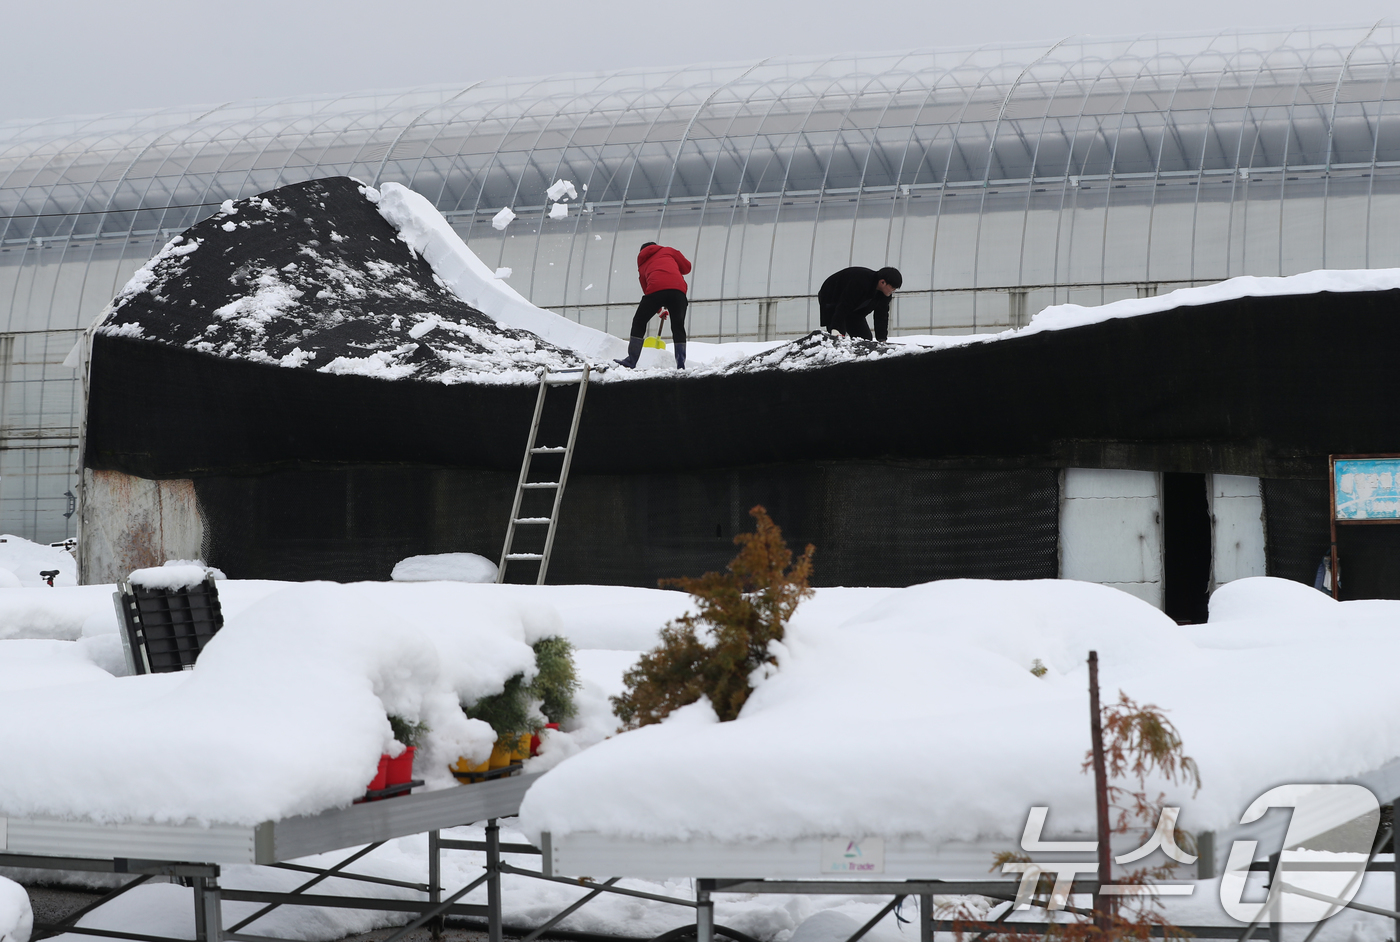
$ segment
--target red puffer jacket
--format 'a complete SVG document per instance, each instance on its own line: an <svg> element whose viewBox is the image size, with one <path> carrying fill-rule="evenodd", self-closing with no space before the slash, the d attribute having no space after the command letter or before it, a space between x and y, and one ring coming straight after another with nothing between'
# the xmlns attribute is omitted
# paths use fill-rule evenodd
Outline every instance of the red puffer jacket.
<svg viewBox="0 0 1400 942"><path fill-rule="evenodd" d="M638 258L639 279L644 295L667 289L675 289L684 292L689 289L683 276L691 271L691 264L677 249L659 245L649 245L640 250Z"/></svg>

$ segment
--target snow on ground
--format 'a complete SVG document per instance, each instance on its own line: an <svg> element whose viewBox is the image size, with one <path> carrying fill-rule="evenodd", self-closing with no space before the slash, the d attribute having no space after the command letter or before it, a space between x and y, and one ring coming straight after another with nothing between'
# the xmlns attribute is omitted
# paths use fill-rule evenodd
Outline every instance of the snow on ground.
<svg viewBox="0 0 1400 942"><path fill-rule="evenodd" d="M383 710L486 683L485 675L500 676L533 633L557 631L574 640L583 688L566 758L531 789L520 833L609 825L633 833L793 834L816 827L987 837L1018 835L1029 804L1049 803L1060 833L1087 828L1092 794L1078 766L1085 750L1085 653L1098 649L1106 697L1119 689L1168 709L1202 771L1204 787L1182 816L1191 830L1234 822L1249 799L1279 780L1332 780L1377 767L1400 754L1400 734L1373 719L1395 714L1400 698L1387 673L1400 602L1336 602L1307 587L1272 578L1230 582L1212 597L1210 624L1182 628L1125 592L1081 583L949 581L904 589L821 589L796 613L775 675L763 682L736 723L668 723L600 742L614 723L607 701L662 623L687 611L690 599L679 592L599 586L505 586L444 583L331 585L220 581L228 625L189 674L116 680L102 671L82 643L115 632L108 587L12 591L54 604L57 613L7 631L37 637L0 642L0 753L66 757L63 768L35 766L45 785L90 814L112 813L127 773L100 740L123 735L94 710L111 710L167 740L181 712L208 718L215 708L231 728L221 745L240 754L239 791L263 791L263 779L246 771L253 756L283 779L294 772L285 753L298 755L295 788L330 804L346 800L302 767L340 764L340 777L357 787L370 770L344 759L351 752L375 756L384 745ZM862 925L885 900L854 896L721 896L717 921L768 941L814 939L844 917ZM85 918L82 925L190 937L192 908L187 888L146 885ZM688 909L606 896L571 915L564 928L637 937L653 935L693 919ZM248 930L280 938L324 940L404 921L392 915L283 906ZM506 924L536 926L585 890L509 876L504 879ZM426 871L426 839L421 835L390 842L351 867L356 872L418 882ZM1326 925L1320 942L1380 942L1391 934L1387 920L1349 912ZM1214 880L1186 900L1168 900L1168 915L1180 924L1225 923ZM226 867L223 886L286 890L301 878L266 868ZM94 607L71 640L54 640L52 625L73 619L89 589L105 593L109 626ZM458 887L478 875L482 854L454 851L446 856L445 883ZM48 736L26 738L6 719L22 701L28 717L50 716ZM691 881L624 880L625 887L693 899ZM1390 876L1369 874L1359 899L1388 908ZM355 742L354 750L309 741L303 730L314 703L317 736ZM18 813L15 782L0 775L0 812ZM216 787L218 810L246 808L253 799ZM282 672L266 652L286 662L331 661L315 671ZM220 761L201 752L164 770L169 775ZM883 942L909 937L890 917L872 935ZM249 695L248 675L278 708L262 712ZM254 905L225 903L226 924L252 913ZM333 881L328 892L367 893L367 886ZM852 774L873 756L880 761L879 777ZM88 886L125 878L69 875ZM480 828L460 828L452 836L480 840ZM1028 670L1037 658L1051 670L1039 679ZM724 775L694 776L695 768L723 768ZM535 866L537 857L511 856L517 866ZM87 763L102 769L101 777L83 778ZM328 865L350 851L306 862Z"/></svg>
<svg viewBox="0 0 1400 942"><path fill-rule="evenodd" d="M28 896L21 885L0 876L0 942L28 942L33 927L33 917Z"/></svg>
<svg viewBox="0 0 1400 942"><path fill-rule="evenodd" d="M0 570L13 575L23 587L48 587L46 581L38 574L42 571L58 570L59 574L55 578L54 587L77 585L77 565L73 555L66 550L31 541L11 534L0 534ZM0 573L0 588L14 588L14 583ZM4 627L0 624L0 637L4 637Z"/></svg>

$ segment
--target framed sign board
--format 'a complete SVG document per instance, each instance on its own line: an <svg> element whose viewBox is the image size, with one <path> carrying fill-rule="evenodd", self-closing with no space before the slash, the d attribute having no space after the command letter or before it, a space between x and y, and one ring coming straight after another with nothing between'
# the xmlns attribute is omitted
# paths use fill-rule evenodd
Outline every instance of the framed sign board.
<svg viewBox="0 0 1400 942"><path fill-rule="evenodd" d="M1330 455L1331 553L1330 559L1332 570L1331 591L1334 598L1340 598L1340 561L1338 557L1337 527L1342 526L1400 524L1400 454L1379 455Z"/></svg>

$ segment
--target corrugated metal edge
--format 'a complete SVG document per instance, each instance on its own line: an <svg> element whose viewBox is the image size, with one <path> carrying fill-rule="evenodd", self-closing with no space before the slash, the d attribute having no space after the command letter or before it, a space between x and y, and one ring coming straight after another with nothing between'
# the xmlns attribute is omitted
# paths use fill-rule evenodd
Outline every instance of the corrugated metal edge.
<svg viewBox="0 0 1400 942"><path fill-rule="evenodd" d="M97 858L101 859L125 857L222 863L255 863L255 828L229 825L165 825L145 823L103 824L89 821L42 818L16 818L9 821L7 840L1 845L7 852Z"/></svg>
<svg viewBox="0 0 1400 942"><path fill-rule="evenodd" d="M594 832L579 832L567 835L549 835L550 853L546 872L556 876L692 877L701 878L844 880L859 882L863 877L824 873L821 866L822 837L791 841L731 842L712 840L664 841L617 837ZM1015 849L1012 843L937 844L922 838L886 838L883 878L911 879L986 880L988 868L998 851Z"/></svg>
<svg viewBox="0 0 1400 942"><path fill-rule="evenodd" d="M271 859L281 861L356 845L468 824L492 818L510 817L517 814L524 795L539 775L523 775L361 804L316 815L285 819L268 825Z"/></svg>

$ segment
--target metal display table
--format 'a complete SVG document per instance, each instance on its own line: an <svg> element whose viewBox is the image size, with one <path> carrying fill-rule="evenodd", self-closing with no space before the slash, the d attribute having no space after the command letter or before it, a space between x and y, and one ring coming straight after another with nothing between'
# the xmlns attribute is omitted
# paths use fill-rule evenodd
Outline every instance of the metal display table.
<svg viewBox="0 0 1400 942"><path fill-rule="evenodd" d="M501 939L500 854L536 850L528 845L501 844L496 819L515 815L536 774L519 776L360 804L315 815L294 817L253 826L137 823L111 825L79 820L0 817L0 867L131 874L134 878L55 926L35 926L34 940L63 932L146 942L168 942L160 937L78 927L72 924L94 909L158 875L178 879L193 887L197 942L268 942L264 937L239 933L240 929L281 904L418 913L418 918L390 939L448 915L486 918L493 941ZM346 872L344 868L391 839L427 832L430 841L428 882L419 884ZM306 873L312 878L289 894L220 888L220 864L257 864ZM440 876L442 849L486 851L489 863L483 875L444 899ZM331 877L416 890L429 896L424 901L316 895L306 891ZM224 899L267 904L254 915L225 930L220 906ZM361 848L337 865L323 869L288 863L293 859L350 848ZM441 829L487 821L485 841L442 840ZM458 899L485 883L487 906L459 904Z"/></svg>
<svg viewBox="0 0 1400 942"><path fill-rule="evenodd" d="M522 938L531 942L604 892L694 909L695 929L666 932L666 939L755 941L715 922L714 893L884 895L892 899L848 940L856 942L911 896L918 899L920 942L932 942L936 931L1045 933L1051 922L1005 922L1014 906L987 923L935 919L934 896L976 895L1015 902L1019 880L968 877L984 873L997 847L902 838L882 842L878 871L848 875L823 872L823 841L650 841L598 834L542 835L541 846L501 842L496 819L514 816L537 775L520 775L465 786L353 805L347 808L251 826L138 824L112 825L44 818L0 819L0 866L130 874L132 879L58 925L36 926L35 941L63 933L151 942L177 942L160 937L79 927L73 924L97 907L159 875L180 880L193 888L197 942L279 942L241 930L279 906L290 905L413 913L415 919L384 941L394 942L425 924L437 931L447 915L485 919L490 942L502 940L501 875L507 874L567 885L588 892ZM416 883L354 873L344 869L390 839L426 832L429 846L427 882ZM221 864L264 865L306 874L308 880L288 893L223 888L219 884ZM1217 852L1239 837L1264 838L1264 846L1281 845L1285 822L1267 820L1217 835L1202 835L1198 877L1214 877ZM441 881L441 853L445 850L484 851L487 861L480 876L445 897ZM317 894L309 891L331 877L412 890L426 898L400 899ZM697 895L691 900L617 886L624 877L670 878L694 876ZM1384 828L1365 869L1400 874L1400 831ZM1355 780L1380 794L1400 794L1399 761ZM1198 938L1251 938L1255 926L1177 926ZM264 904L256 912L226 929L222 924L222 900ZM1271 871L1271 882L1286 879L1286 871L1317 865L1283 863L1277 851L1266 861L1255 861L1249 869ZM327 869L290 862L295 859L357 847L349 856ZM485 821L484 841L443 839L441 830ZM1349 902L1350 908L1394 920L1400 930L1400 882L1397 878L1395 911ZM504 863L502 854L532 854L543 858L539 871ZM1075 879L1071 894L1099 892L1097 880ZM487 905L459 903L460 898L485 885ZM1051 901L1038 892L1029 900L1036 909L1050 910ZM1280 942L1277 921L1259 933ZM1390 860L1379 860L1381 850L1394 851Z"/></svg>

